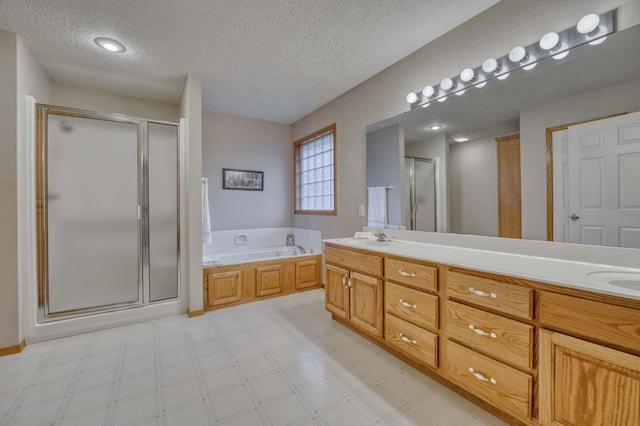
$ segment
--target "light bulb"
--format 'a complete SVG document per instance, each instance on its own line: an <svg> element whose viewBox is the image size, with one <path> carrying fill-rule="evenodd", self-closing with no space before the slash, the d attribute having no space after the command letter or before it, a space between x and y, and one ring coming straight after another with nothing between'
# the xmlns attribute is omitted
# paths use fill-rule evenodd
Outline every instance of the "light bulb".
<svg viewBox="0 0 640 426"><path fill-rule="evenodd" d="M415 103L418 99L417 93L411 92L406 96L406 101L411 104Z"/></svg>
<svg viewBox="0 0 640 426"><path fill-rule="evenodd" d="M498 64L495 58L490 58L486 60L485 60L482 66L483 71L487 73L491 73L497 70L498 68Z"/></svg>
<svg viewBox="0 0 640 426"><path fill-rule="evenodd" d="M540 39L539 46L544 50L550 50L556 46L559 42L559 36L556 32L551 32L546 34Z"/></svg>
<svg viewBox="0 0 640 426"><path fill-rule="evenodd" d="M421 107L421 108L425 108L429 107L430 103L424 103L426 104L422 104Z"/></svg>
<svg viewBox="0 0 640 426"><path fill-rule="evenodd" d="M437 101L442 103L443 102L447 100L447 96L443 96L445 97L442 97L438 99L437 100Z"/></svg>
<svg viewBox="0 0 640 426"><path fill-rule="evenodd" d="M454 83L452 79L450 78L446 78L441 81L440 86L443 90L447 91L453 88L454 87Z"/></svg>
<svg viewBox="0 0 640 426"><path fill-rule="evenodd" d="M578 23L576 28L579 33L584 34L588 34L592 32L598 28L600 21L600 17L596 14L588 14L581 18Z"/></svg>
<svg viewBox="0 0 640 426"><path fill-rule="evenodd" d="M510 52L508 57L511 62L518 63L524 60L527 56L527 54L525 48L520 46L518 46L513 48Z"/></svg>
<svg viewBox="0 0 640 426"><path fill-rule="evenodd" d="M475 86L475 87L480 88L482 88L486 86L487 85L487 81L484 81L480 83Z"/></svg>
<svg viewBox="0 0 640 426"><path fill-rule="evenodd" d="M537 66L537 63L534 63L527 65L522 68L527 71L532 70Z"/></svg>
<svg viewBox="0 0 640 426"><path fill-rule="evenodd" d="M466 91L466 89L463 89L457 92L454 93L458 96L459 96L463 95Z"/></svg>
<svg viewBox="0 0 640 426"><path fill-rule="evenodd" d="M507 79L510 75L510 73L504 73L506 74L502 74L498 76L497 77L498 80L503 80Z"/></svg>
<svg viewBox="0 0 640 426"><path fill-rule="evenodd" d="M561 53L554 55L553 58L557 60L563 59L568 56L569 52L568 50Z"/></svg>
<svg viewBox="0 0 640 426"><path fill-rule="evenodd" d="M435 92L434 88L431 86L425 86L422 91L423 96L428 98L429 97L433 96L433 95Z"/></svg>
<svg viewBox="0 0 640 426"><path fill-rule="evenodd" d="M465 68L460 74L460 79L464 82L468 82L472 81L475 77L475 72L470 68Z"/></svg>
<svg viewBox="0 0 640 426"><path fill-rule="evenodd" d="M607 38L606 36L598 39L594 40L588 43L591 45L598 45L604 42Z"/></svg>

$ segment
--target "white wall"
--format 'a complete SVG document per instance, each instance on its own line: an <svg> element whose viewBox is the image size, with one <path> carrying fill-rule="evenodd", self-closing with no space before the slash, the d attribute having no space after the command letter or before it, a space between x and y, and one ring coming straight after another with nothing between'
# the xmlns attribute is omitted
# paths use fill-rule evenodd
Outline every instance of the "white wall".
<svg viewBox="0 0 640 426"><path fill-rule="evenodd" d="M209 199L211 212L212 228L216 231L238 229L282 227L290 227L292 207L293 155L290 130L290 126L266 121L203 110L203 129L202 164L203 176L209 178ZM227 190L222 189L222 168L260 171L264 171L264 191Z"/></svg>
<svg viewBox="0 0 640 426"><path fill-rule="evenodd" d="M180 116L180 112L179 105L147 100L139 98L120 95L86 89L62 85L54 83L52 103L58 106L90 110L108 113L118 113L140 118L173 122L178 123Z"/></svg>
<svg viewBox="0 0 640 426"><path fill-rule="evenodd" d="M461 143L453 143L449 145L449 180L450 220L450 232L462 234L469 234L489 236L498 236L497 154L497 146L494 138L482 138Z"/></svg>
<svg viewBox="0 0 640 426"><path fill-rule="evenodd" d="M405 155L436 160L437 164L436 172L438 181L438 187L436 191L437 202L437 211L436 228L438 232L450 232L450 210L449 206L450 192L450 186L449 179L450 175L449 166L449 145L446 135L439 135L423 141L411 143L405 145ZM406 224L408 228L410 224Z"/></svg>
<svg viewBox="0 0 640 426"><path fill-rule="evenodd" d="M522 236L526 239L535 239L542 240L546 239L547 222L546 211L546 128L576 122L592 119L619 113L640 111L640 79L632 82L566 98L562 101L551 104L529 106L521 110L520 119L521 149L522 219Z"/></svg>
<svg viewBox="0 0 640 426"><path fill-rule="evenodd" d="M365 224L364 218L358 217L357 205L365 201L365 154L366 126L409 110L405 97L408 92L417 90L427 84L435 84L444 78L458 74L462 68L479 65L488 57L498 57L506 54L516 45L528 45L538 40L545 32L561 30L573 26L586 13L602 13L617 7L616 19L618 31L640 22L640 3L636 0L567 0L560 2L553 0L508 0L499 3L332 101L292 125L292 140L296 140L334 122L337 126L338 215L334 217L294 215L293 226L322 230L324 238L350 235ZM524 237L531 238L536 236L528 233L526 223ZM523 220L529 220L529 216L524 216Z"/></svg>

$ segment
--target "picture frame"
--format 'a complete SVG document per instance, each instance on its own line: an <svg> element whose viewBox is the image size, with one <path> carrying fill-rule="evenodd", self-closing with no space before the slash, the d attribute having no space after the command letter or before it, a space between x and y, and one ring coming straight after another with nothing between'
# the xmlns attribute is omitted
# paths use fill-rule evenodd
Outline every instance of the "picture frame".
<svg viewBox="0 0 640 426"><path fill-rule="evenodd" d="M264 172L260 171L245 170L231 169L223 168L223 189L235 190L264 191Z"/></svg>

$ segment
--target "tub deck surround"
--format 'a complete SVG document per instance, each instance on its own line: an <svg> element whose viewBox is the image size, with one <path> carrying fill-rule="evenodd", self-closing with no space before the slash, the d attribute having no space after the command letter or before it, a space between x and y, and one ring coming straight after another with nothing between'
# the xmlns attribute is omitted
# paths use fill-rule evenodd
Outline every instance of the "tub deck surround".
<svg viewBox="0 0 640 426"><path fill-rule="evenodd" d="M537 256L516 254L495 251L400 240L393 240L389 242L379 242L375 240L363 240L351 238L324 239L323 242L353 248L374 251L384 254L477 270L490 273L496 273L581 290L625 298L640 300L640 268L633 268L549 258ZM637 290L608 282L630 281L639 280Z"/></svg>
<svg viewBox="0 0 640 426"><path fill-rule="evenodd" d="M506 420L509 424L550 425L640 424L640 316L640 287L636 292L640 269L437 244L394 240L390 242L338 238L325 240L325 306L334 319L490 412Z"/></svg>

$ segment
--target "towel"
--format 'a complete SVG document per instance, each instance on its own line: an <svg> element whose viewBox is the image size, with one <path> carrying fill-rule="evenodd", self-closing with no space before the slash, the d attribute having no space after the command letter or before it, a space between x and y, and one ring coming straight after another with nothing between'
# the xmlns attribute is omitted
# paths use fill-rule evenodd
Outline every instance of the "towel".
<svg viewBox="0 0 640 426"><path fill-rule="evenodd" d="M202 242L206 244L212 244L212 227L211 223L209 202L208 191L208 178L203 177L202 180Z"/></svg>
<svg viewBox="0 0 640 426"><path fill-rule="evenodd" d="M368 227L385 227L387 224L387 187L383 186L376 187L367 187L368 195Z"/></svg>

